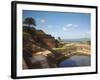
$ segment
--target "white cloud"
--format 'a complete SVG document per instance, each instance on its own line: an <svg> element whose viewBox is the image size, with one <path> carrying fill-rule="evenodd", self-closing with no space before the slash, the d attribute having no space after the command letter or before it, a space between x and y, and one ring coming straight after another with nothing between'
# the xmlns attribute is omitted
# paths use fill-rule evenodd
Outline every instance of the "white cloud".
<svg viewBox="0 0 100 80"><path fill-rule="evenodd" d="M67 24L66 27L70 27L74 24Z"/></svg>
<svg viewBox="0 0 100 80"><path fill-rule="evenodd" d="M64 32L65 31L69 31L73 29L68 27L67 27L63 27Z"/></svg>
<svg viewBox="0 0 100 80"><path fill-rule="evenodd" d="M64 26L63 29L65 31L73 30L74 29L78 28L78 25L74 24L68 24Z"/></svg>
<svg viewBox="0 0 100 80"><path fill-rule="evenodd" d="M65 27L63 27L63 30L66 31L68 29Z"/></svg>
<svg viewBox="0 0 100 80"><path fill-rule="evenodd" d="M47 21L44 19L42 19L39 21L43 24Z"/></svg>

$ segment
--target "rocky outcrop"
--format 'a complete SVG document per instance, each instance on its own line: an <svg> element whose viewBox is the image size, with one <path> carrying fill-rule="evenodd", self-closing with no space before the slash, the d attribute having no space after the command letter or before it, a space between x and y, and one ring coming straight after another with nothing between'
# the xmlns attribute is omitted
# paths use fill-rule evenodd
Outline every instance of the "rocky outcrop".
<svg viewBox="0 0 100 80"><path fill-rule="evenodd" d="M41 30L36 30L36 29L32 27L28 27L24 26L23 29L24 32L28 32L28 33L32 34L32 38L36 40L37 40L37 42L41 41L42 39L43 43L44 41L46 45L51 48L54 48L58 46L58 41L52 36L47 34Z"/></svg>
<svg viewBox="0 0 100 80"><path fill-rule="evenodd" d="M56 63L55 55L55 51L51 49L57 47L58 42L59 41L55 40L55 38L50 35L47 34L41 30L38 30L32 27L23 26L23 69L32 69L41 68L45 68L56 67L55 61ZM46 52L46 54L43 52L48 51L51 53ZM36 54L40 52L43 54Z"/></svg>

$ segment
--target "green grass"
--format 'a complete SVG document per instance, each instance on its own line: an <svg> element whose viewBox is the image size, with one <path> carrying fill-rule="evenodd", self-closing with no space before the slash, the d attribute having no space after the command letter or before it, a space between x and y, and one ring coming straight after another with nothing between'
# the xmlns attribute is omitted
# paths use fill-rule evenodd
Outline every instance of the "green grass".
<svg viewBox="0 0 100 80"><path fill-rule="evenodd" d="M62 48L51 48L54 50L58 52L61 52L74 49L76 47L74 46L70 45L72 46L60 47Z"/></svg>
<svg viewBox="0 0 100 80"><path fill-rule="evenodd" d="M68 51L74 50L72 52L74 51L74 53L70 55L66 56L64 55L58 58L57 57L56 64L58 65L60 62L64 61L64 60L69 59L70 57L74 55L78 55L81 56L81 55L84 55L84 56L89 56L89 54L84 54L76 51L76 45L80 43L64 43L63 46L59 48L53 48L53 50L57 51L57 52L61 52L62 53L62 52L67 52ZM75 51L74 51L75 50ZM76 52L75 52L76 51Z"/></svg>

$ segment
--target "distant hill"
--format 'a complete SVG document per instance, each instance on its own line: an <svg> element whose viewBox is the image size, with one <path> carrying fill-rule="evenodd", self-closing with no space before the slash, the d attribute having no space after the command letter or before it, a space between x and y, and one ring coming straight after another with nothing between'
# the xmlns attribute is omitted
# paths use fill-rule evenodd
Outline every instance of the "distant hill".
<svg viewBox="0 0 100 80"><path fill-rule="evenodd" d="M82 38L79 40L84 41L90 41L90 38Z"/></svg>
<svg viewBox="0 0 100 80"><path fill-rule="evenodd" d="M90 41L90 39L88 38L80 38L78 39L62 39L62 41L69 42L74 42L85 41Z"/></svg>

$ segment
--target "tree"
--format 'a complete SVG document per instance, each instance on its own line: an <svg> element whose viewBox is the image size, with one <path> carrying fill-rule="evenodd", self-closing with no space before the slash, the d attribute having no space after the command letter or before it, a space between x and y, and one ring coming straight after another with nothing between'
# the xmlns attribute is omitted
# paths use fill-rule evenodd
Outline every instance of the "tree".
<svg viewBox="0 0 100 80"><path fill-rule="evenodd" d="M24 19L26 20L23 21L23 24L26 24L30 26L31 25L37 26L36 25L35 19L31 17L28 17Z"/></svg>
<svg viewBox="0 0 100 80"><path fill-rule="evenodd" d="M59 42L61 39L59 36L58 38Z"/></svg>

